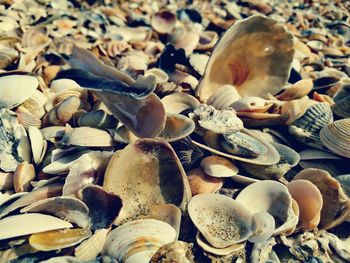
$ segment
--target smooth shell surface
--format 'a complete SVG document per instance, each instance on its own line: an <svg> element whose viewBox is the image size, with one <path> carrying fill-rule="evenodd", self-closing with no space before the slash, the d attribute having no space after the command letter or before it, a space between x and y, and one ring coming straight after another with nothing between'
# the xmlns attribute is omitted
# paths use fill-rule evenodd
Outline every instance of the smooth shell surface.
<svg viewBox="0 0 350 263"><path fill-rule="evenodd" d="M191 191L193 196L200 194L209 193L214 193L219 190L223 186L224 178L210 176L206 174L204 170L200 168L196 168L191 170L188 172L188 178Z"/></svg>
<svg viewBox="0 0 350 263"><path fill-rule="evenodd" d="M210 58L203 78L197 89L197 94L202 101L206 101L216 89L225 84L232 84L243 97L252 96L265 97L269 93L273 95L281 89L288 78L293 57L294 52L293 45L293 38L291 34L287 33L283 27L273 20L262 16L252 16L235 24L227 30L223 36L219 41Z"/></svg>
<svg viewBox="0 0 350 263"><path fill-rule="evenodd" d="M237 174L238 172L238 168L230 161L229 160L219 156L211 156L204 158L201 162L201 166L206 174L207 174L214 177L231 177Z"/></svg>

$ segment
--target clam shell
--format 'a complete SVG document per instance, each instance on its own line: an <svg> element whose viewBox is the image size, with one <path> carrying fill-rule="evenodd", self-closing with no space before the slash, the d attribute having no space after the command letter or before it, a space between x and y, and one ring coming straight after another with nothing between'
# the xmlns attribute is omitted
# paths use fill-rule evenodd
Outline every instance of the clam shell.
<svg viewBox="0 0 350 263"><path fill-rule="evenodd" d="M106 113L106 112L102 110L98 110L96 111L88 112L80 116L77 123L80 126L85 126L102 129L106 129L110 128L112 129L116 127L118 123L118 122L113 116Z"/></svg>
<svg viewBox="0 0 350 263"><path fill-rule="evenodd" d="M252 224L252 214L240 203L226 196L217 194L201 194L193 197L190 201L188 207L188 211L192 221L200 232L211 245L217 248L223 248L240 243L248 239L254 231Z"/></svg>
<svg viewBox="0 0 350 263"><path fill-rule="evenodd" d="M52 81L50 85L50 91L54 93L58 93L64 90L68 90L70 89L75 90L80 88L80 86L74 81L70 79L56 79Z"/></svg>
<svg viewBox="0 0 350 263"><path fill-rule="evenodd" d="M9 190L13 189L13 185L14 175L12 172L0 172L0 190ZM1 207L1 203L0 205Z"/></svg>
<svg viewBox="0 0 350 263"><path fill-rule="evenodd" d="M289 101L302 98L310 93L313 87L313 83L312 79L308 78L310 79L303 79L286 88L282 93L275 97L279 100L284 101Z"/></svg>
<svg viewBox="0 0 350 263"><path fill-rule="evenodd" d="M168 74L164 71L158 68L153 68L146 70L144 74L145 77L152 75L156 78L156 82L159 83L167 82L169 79L169 78Z"/></svg>
<svg viewBox="0 0 350 263"><path fill-rule="evenodd" d="M77 225L81 227L87 227L90 222L90 218L88 216L89 210L85 203L74 197L59 196L55 197L48 198L34 202L20 210L21 213L27 213L27 212L31 213L35 212L48 214L53 215L64 220Z"/></svg>
<svg viewBox="0 0 350 263"><path fill-rule="evenodd" d="M347 119L338 120L323 127L320 133L320 138L323 144L330 150L335 153L345 157L350 158L350 118L345 118Z"/></svg>
<svg viewBox="0 0 350 263"><path fill-rule="evenodd" d="M15 107L19 105L29 98L34 92L38 86L39 83L37 78L33 76L22 74L24 75L15 74L10 75L6 75L0 76L0 108L6 108L10 109Z"/></svg>
<svg viewBox="0 0 350 263"><path fill-rule="evenodd" d="M182 48L184 49L187 56L189 56L197 46L199 42L200 37L198 33L191 31L188 30L183 27L177 27L172 33L169 37L169 42L174 45L175 48L178 49Z"/></svg>
<svg viewBox="0 0 350 263"><path fill-rule="evenodd" d="M209 193L214 193L221 189L222 185L223 187L224 178L210 176L205 173L203 169L199 168L195 168L195 169L189 171L188 174L188 178L191 191L193 196L200 194Z"/></svg>
<svg viewBox="0 0 350 263"><path fill-rule="evenodd" d="M194 263L194 257L192 254L192 249L193 245L182 241L175 241L170 243L166 244L159 248L159 249L152 257L150 261L150 263L157 263L161 261L179 262L188 263Z"/></svg>
<svg viewBox="0 0 350 263"><path fill-rule="evenodd" d="M191 196L190 190L185 172L182 167L180 162L171 146L165 142L149 139L141 139L128 145L122 150L114 154L106 170L103 187L106 191L110 191L120 196L123 201L123 207L116 221L117 224L126 220L148 212L151 205L169 203L178 206L183 210ZM135 198L139 200L137 203L134 202ZM125 161L130 164L125 166ZM171 177L167 176L172 173Z"/></svg>
<svg viewBox="0 0 350 263"><path fill-rule="evenodd" d="M76 146L99 147L103 147L114 146L114 142L112 136L107 132L103 130L98 129L89 127L79 127L77 128L69 129L65 134L60 142L61 144L65 146L69 146L73 145Z"/></svg>
<svg viewBox="0 0 350 263"><path fill-rule="evenodd" d="M200 104L198 100L194 97L188 94L179 92L175 92L162 98L162 102L164 106L166 112L169 113L179 114L184 111L189 109L192 110L196 108Z"/></svg>
<svg viewBox="0 0 350 263"><path fill-rule="evenodd" d="M36 175L35 170L33 165L26 162L21 162L17 167L13 175L13 185L16 193L17 192L28 192L31 188L31 184L30 186L31 181L35 179Z"/></svg>
<svg viewBox="0 0 350 263"><path fill-rule="evenodd" d="M171 12L167 10L163 10L156 12L152 17L151 21L151 25L154 30L161 34L170 34L175 27L176 23L176 15Z"/></svg>
<svg viewBox="0 0 350 263"><path fill-rule="evenodd" d="M39 129L33 126L30 126L28 129L28 134L31 146L32 152L33 160L35 164L39 164L42 160L44 156L46 151L47 143L44 139L42 134Z"/></svg>
<svg viewBox="0 0 350 263"><path fill-rule="evenodd" d="M209 151L220 156L248 163L251 163L263 165L269 165L276 164L279 160L280 157L276 149L269 143L264 139L250 131L246 129L242 129L241 132L243 132L258 140L263 143L263 145L267 148L267 152L254 158L245 158L234 155L229 154L224 151L220 145L219 140L219 136L216 134L207 132L210 138L207 139L208 145L203 144L192 139L192 143L199 147Z"/></svg>
<svg viewBox="0 0 350 263"><path fill-rule="evenodd" d="M32 234L29 238L29 244L34 248L40 251L49 251L61 249L73 246L79 243L87 238L91 235L91 231L88 229L78 228L74 228L76 229L54 230L40 233Z"/></svg>
<svg viewBox="0 0 350 263"><path fill-rule="evenodd" d="M266 112L272 105L273 104L269 101L258 97L247 97L240 99L232 103L230 106L238 112Z"/></svg>
<svg viewBox="0 0 350 263"><path fill-rule="evenodd" d="M253 222L255 230L254 234L247 240L253 243L263 243L267 241L273 235L275 228L275 221L274 217L270 214L266 212L258 212L253 215Z"/></svg>
<svg viewBox="0 0 350 263"><path fill-rule="evenodd" d="M148 262L161 246L174 241L176 236L176 231L168 224L164 222L152 219L142 219L138 220L130 221L120 226L109 233L102 254L111 256L120 262L131 263L143 263Z"/></svg>
<svg viewBox="0 0 350 263"><path fill-rule="evenodd" d="M275 94L283 87L288 78L293 57L294 52L292 35L286 32L284 28L272 19L261 16L252 16L248 18L236 23L226 31L217 44L209 60L204 76L197 89L197 94L202 101L206 102L216 89L226 84L231 84L235 86L240 94L244 97L251 96L265 97L268 93Z"/></svg>
<svg viewBox="0 0 350 263"><path fill-rule="evenodd" d="M196 54L198 53L190 55L189 60L189 62L196 72L198 72L201 76L203 75L207 64L209 59L209 56L205 54Z"/></svg>
<svg viewBox="0 0 350 263"><path fill-rule="evenodd" d="M293 198L298 204L300 214L299 215L299 227L305 231L309 231L315 229L318 225L320 221L321 217L321 211L323 204L323 199L320 190L314 184L309 181L305 180L294 180L288 183L287 187L290 193Z"/></svg>
<svg viewBox="0 0 350 263"><path fill-rule="evenodd" d="M78 246L75 248L74 253L76 258L82 261L93 260L100 254L107 239L107 235L109 231L108 229L98 229L100 230L96 230L94 234L84 241Z"/></svg>
<svg viewBox="0 0 350 263"><path fill-rule="evenodd" d="M250 212L254 214L260 212L266 212L270 214L274 217L276 223L276 227L274 231L274 235L285 234L291 234L294 230L298 222L298 215L295 214L292 203L293 203L292 198L288 191L287 187L280 183L275 181L269 180L261 181L252 184L243 189L239 194L236 199L236 201L246 206Z"/></svg>
<svg viewBox="0 0 350 263"><path fill-rule="evenodd" d="M340 224L346 220L350 210L350 201L348 196L344 192L339 182L334 178L327 172L323 170L309 168L311 169L306 169L300 172L295 176L293 180L297 180L301 179L310 181L312 183L317 186L320 191L323 198L323 204L321 212L321 217L319 227L319 229L329 229L335 226Z"/></svg>
<svg viewBox="0 0 350 263"><path fill-rule="evenodd" d="M209 98L207 103L212 106L219 110L227 108L233 103L238 100L241 99L241 96L235 88L235 87L231 85L225 84L217 89L217 90L213 92Z"/></svg>
<svg viewBox="0 0 350 263"><path fill-rule="evenodd" d="M200 164L206 174L215 177L231 177L237 174L238 173L238 169L232 162L225 158L218 156L210 156L203 159L202 158L201 164Z"/></svg>
<svg viewBox="0 0 350 263"><path fill-rule="evenodd" d="M0 234L0 240L16 237L22 236L35 233L39 233L45 231L53 230L58 229L63 229L72 227L72 225L67 222L52 216L42 214L34 213L24 214L12 216L0 220L0 227L2 230ZM32 223L35 222L35 224Z"/></svg>

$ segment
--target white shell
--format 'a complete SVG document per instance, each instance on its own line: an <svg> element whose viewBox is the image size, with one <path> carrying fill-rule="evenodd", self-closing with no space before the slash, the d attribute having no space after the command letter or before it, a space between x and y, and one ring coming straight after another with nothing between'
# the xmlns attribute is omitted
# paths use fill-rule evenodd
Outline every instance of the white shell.
<svg viewBox="0 0 350 263"><path fill-rule="evenodd" d="M204 158L201 162L201 166L206 174L216 177L231 177L237 174L238 173L238 169L232 162L225 158L218 156L211 156Z"/></svg>
<svg viewBox="0 0 350 263"><path fill-rule="evenodd" d="M99 229L90 237L86 240L82 242L79 246L75 248L75 257L82 261L93 260L100 254L106 241L109 230L107 229Z"/></svg>
<svg viewBox="0 0 350 263"><path fill-rule="evenodd" d="M243 189L237 197L236 200L247 207L251 213L266 212L270 213L274 217L276 222L282 222L278 225L276 225L276 229L274 231L274 235L283 234L293 232L298 222L299 218L295 213L293 209L292 198L286 186L278 182L270 180L264 180L252 184Z"/></svg>
<svg viewBox="0 0 350 263"><path fill-rule="evenodd" d="M175 240L177 231L168 224L159 220L149 219L138 220L130 221L120 226L109 233L102 254L114 257L120 262L129 263L148 263L151 258L158 250L162 246Z"/></svg>
<svg viewBox="0 0 350 263"><path fill-rule="evenodd" d="M32 152L33 159L35 164L39 164L42 159L46 149L45 144L46 146L46 141L44 141L42 134L39 129L33 126L29 126L28 129L28 133L30 141Z"/></svg>
<svg viewBox="0 0 350 263"><path fill-rule="evenodd" d="M16 237L47 231L52 230L68 228L73 227L70 223L52 216L42 214L34 213L24 214L12 216L0 220L0 230L1 228L0 236L0 240Z"/></svg>
<svg viewBox="0 0 350 263"><path fill-rule="evenodd" d="M195 109L200 104L198 100L194 97L188 94L180 92L176 92L166 96L161 100L167 113L174 113L178 114L188 109Z"/></svg>

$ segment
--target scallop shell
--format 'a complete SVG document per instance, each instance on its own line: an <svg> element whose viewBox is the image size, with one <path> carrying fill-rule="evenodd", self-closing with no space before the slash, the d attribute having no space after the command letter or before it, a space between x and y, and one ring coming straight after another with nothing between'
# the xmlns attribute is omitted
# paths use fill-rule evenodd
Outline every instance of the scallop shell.
<svg viewBox="0 0 350 263"><path fill-rule="evenodd" d="M168 224L164 222L152 219L142 219L140 220L130 221L118 227L109 233L102 254L111 256L120 262L131 263L144 263L149 261L159 248L168 243L175 241L176 231Z"/></svg>
<svg viewBox="0 0 350 263"><path fill-rule="evenodd" d="M174 29L176 24L176 19L177 21L175 14L167 10L162 10L153 14L151 21L151 25L154 30L161 34L167 34L171 33L173 29Z"/></svg>
<svg viewBox="0 0 350 263"><path fill-rule="evenodd" d="M234 163L225 158L218 156L210 156L203 159L202 160L200 164L206 174L215 177L231 177L237 174L238 173L238 169L234 164Z"/></svg>
<svg viewBox="0 0 350 263"><path fill-rule="evenodd" d="M123 201L123 207L116 221L117 224L121 222L145 213L152 205L169 203L177 206L184 210L191 195L186 175L177 156L172 148L168 143L156 140L148 139L141 139L128 145L122 150L115 153L112 158L106 170L103 186L105 190L120 195ZM126 161L131 165L124 166ZM134 202L135 198L139 200L137 203ZM171 177L167 176L172 173Z"/></svg>
<svg viewBox="0 0 350 263"><path fill-rule="evenodd" d="M320 138L323 144L329 149L333 152L340 155L345 157L350 158L350 118L345 118L347 119L338 120L323 127L320 133Z"/></svg>
<svg viewBox="0 0 350 263"><path fill-rule="evenodd" d="M323 170L309 168L311 169L306 169L298 173L292 180L297 180L301 179L310 181L319 189L323 198L323 204L321 212L321 218L319 226L320 229L329 229L336 226L340 224L346 220L350 210L350 201L349 197L345 194L339 182L334 178L327 172Z"/></svg>
<svg viewBox="0 0 350 263"><path fill-rule="evenodd" d="M280 183L275 181L269 180L261 181L252 184L243 189L239 194L235 200L240 203L245 205L251 213L266 212L270 214L274 217L276 223L276 227L274 231L274 235L285 234L287 235L293 232L299 220L298 215L296 215L293 209L293 200L291 196L288 191L287 187Z"/></svg>
<svg viewBox="0 0 350 263"><path fill-rule="evenodd" d="M22 236L35 233L39 233L45 231L53 230L58 229L63 229L72 227L72 225L67 222L52 216L42 214L34 213L28 214L22 214L8 217L0 220L0 227L2 230L0 234L0 240L16 237ZM35 222L35 224L32 223Z"/></svg>
<svg viewBox="0 0 350 263"><path fill-rule="evenodd" d="M248 239L254 232L252 220L253 216L242 204L226 196L217 194L201 194L193 197L190 201L188 207L188 211L192 221L200 232L211 245L217 248L223 248L240 243Z"/></svg>
<svg viewBox="0 0 350 263"><path fill-rule="evenodd" d="M315 229L318 225L320 221L321 217L321 211L323 204L323 199L320 191L314 184L309 181L305 180L294 180L288 183L287 187L290 193L293 198L298 204L300 214L299 215L299 222L300 222L298 227L305 231L309 231Z"/></svg>
<svg viewBox="0 0 350 263"><path fill-rule="evenodd" d="M202 101L206 102L211 95L221 86L227 84L234 85L242 97L252 96L265 97L268 93L275 94L283 87L288 78L294 53L292 35L286 32L285 29L274 20L263 16L253 16L236 23L226 31L217 44L209 60L204 76L197 89L197 94ZM249 44L247 43L249 38Z"/></svg>
<svg viewBox="0 0 350 263"><path fill-rule="evenodd" d="M195 168L195 169L189 171L188 174L188 178L191 191L193 196L200 194L210 193L214 193L218 191L223 186L224 178L210 176L205 173L203 169L199 168Z"/></svg>

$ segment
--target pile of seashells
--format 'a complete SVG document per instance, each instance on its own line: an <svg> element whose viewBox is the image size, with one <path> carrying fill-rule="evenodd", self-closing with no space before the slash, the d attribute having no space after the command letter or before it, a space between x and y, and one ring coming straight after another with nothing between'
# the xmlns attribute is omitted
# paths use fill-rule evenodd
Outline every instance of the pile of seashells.
<svg viewBox="0 0 350 263"><path fill-rule="evenodd" d="M350 262L350 1L261 1L251 0L229 1L155 1L3 0L0 8L0 262L117 262L121 263L178 262Z"/></svg>

